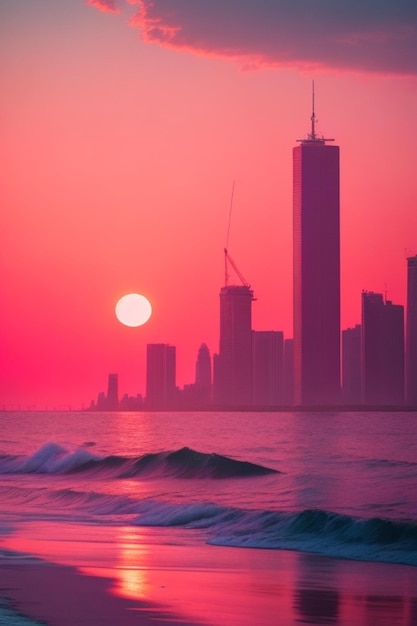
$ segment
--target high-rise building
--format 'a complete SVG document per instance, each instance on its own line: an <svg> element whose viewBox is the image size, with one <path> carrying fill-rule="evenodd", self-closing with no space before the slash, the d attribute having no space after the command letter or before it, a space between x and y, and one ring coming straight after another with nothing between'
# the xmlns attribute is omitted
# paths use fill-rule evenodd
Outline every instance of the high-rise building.
<svg viewBox="0 0 417 626"><path fill-rule="evenodd" d="M195 391L196 398L202 405L206 405L210 402L211 398L212 379L211 372L211 361L209 349L204 342L199 349L196 362Z"/></svg>
<svg viewBox="0 0 417 626"><path fill-rule="evenodd" d="M224 286L220 292L220 339L219 354L215 361L215 376L214 383L215 403L228 406L249 406L252 401L252 339L251 316L253 292L247 284L238 286Z"/></svg>
<svg viewBox="0 0 417 626"><path fill-rule="evenodd" d="M315 131L314 91L313 94L313 110L311 120L311 132L293 150L293 254L294 302L294 397L296 405L328 405L340 402L340 249L339 204L339 147L326 143L333 140L320 137Z"/></svg>
<svg viewBox="0 0 417 626"><path fill-rule="evenodd" d="M117 410L119 405L118 390L118 374L114 373L110 373L108 376L108 384L106 402L106 406L108 410Z"/></svg>
<svg viewBox="0 0 417 626"><path fill-rule="evenodd" d="M119 409L118 386L118 374L112 373L108 375L107 395L103 392L99 392L96 403L92 402L90 407L94 410L108 411L107 410L113 411Z"/></svg>
<svg viewBox="0 0 417 626"><path fill-rule="evenodd" d="M356 325L355 327L346 329L342 331L342 400L345 405L359 405L361 402L361 325Z"/></svg>
<svg viewBox="0 0 417 626"><path fill-rule="evenodd" d="M410 406L417 407L417 255L407 259L407 302L406 325L406 403Z"/></svg>
<svg viewBox="0 0 417 626"><path fill-rule="evenodd" d="M293 343L294 343L292 338L288 338L284 340L284 381L283 402L285 405L292 406L294 403L294 370L293 347Z"/></svg>
<svg viewBox="0 0 417 626"><path fill-rule="evenodd" d="M283 333L279 331L252 331L253 358L253 404L257 406L277 406L283 404L283 365L284 367L283 354L284 342Z"/></svg>
<svg viewBox="0 0 417 626"><path fill-rule="evenodd" d="M175 404L176 398L176 348L167 344L147 344L147 351L146 395L146 403L149 408L170 408Z"/></svg>
<svg viewBox="0 0 417 626"><path fill-rule="evenodd" d="M362 403L369 405L402 405L404 401L404 307L400 305L395 305L390 301L385 301L382 294L364 291L362 296L361 368L362 382Z"/></svg>

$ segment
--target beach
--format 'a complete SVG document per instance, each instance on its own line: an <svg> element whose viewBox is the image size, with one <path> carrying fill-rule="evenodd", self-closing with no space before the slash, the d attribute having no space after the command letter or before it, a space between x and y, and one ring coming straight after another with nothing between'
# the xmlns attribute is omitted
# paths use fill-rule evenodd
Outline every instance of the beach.
<svg viewBox="0 0 417 626"><path fill-rule="evenodd" d="M266 626L277 624L285 626L300 623L350 625L412 626L417 623L417 570L413 567L343 560L290 551L259 550L185 544L178 529L158 529L105 528L93 526L77 527L65 524L29 522L18 527L13 534L3 537L3 549L36 554L40 561L11 555L0 560L0 595L8 599L19 613L53 626L97 625L143 626L163 624L230 626Z"/></svg>

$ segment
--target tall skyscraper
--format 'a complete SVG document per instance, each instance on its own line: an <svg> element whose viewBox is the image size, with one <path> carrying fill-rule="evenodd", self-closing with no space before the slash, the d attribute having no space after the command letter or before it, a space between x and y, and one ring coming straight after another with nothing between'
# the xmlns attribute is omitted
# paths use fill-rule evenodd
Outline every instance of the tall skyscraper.
<svg viewBox="0 0 417 626"><path fill-rule="evenodd" d="M283 379L284 359L283 355L284 345L283 333L279 331L253 331L252 335L253 353L253 404L257 406L277 406L283 404Z"/></svg>
<svg viewBox="0 0 417 626"><path fill-rule="evenodd" d="M407 303L406 326L406 403L410 406L417 407L417 255L407 259Z"/></svg>
<svg viewBox="0 0 417 626"><path fill-rule="evenodd" d="M146 395L146 404L151 408L170 408L175 404L176 398L176 348L167 344L147 344L147 351Z"/></svg>
<svg viewBox="0 0 417 626"><path fill-rule="evenodd" d="M402 405L404 401L404 306L396 305L389 301L384 301L382 294L370 292L362 292L362 324L361 343L362 403L369 405Z"/></svg>
<svg viewBox="0 0 417 626"><path fill-rule="evenodd" d="M220 339L219 354L215 361L215 403L230 406L249 406L252 401L252 339L251 316L253 292L248 285L224 286L220 292Z"/></svg>
<svg viewBox="0 0 417 626"><path fill-rule="evenodd" d="M346 329L342 331L342 400L345 405L359 405L361 402L361 325L356 325L355 327Z"/></svg>
<svg viewBox="0 0 417 626"><path fill-rule="evenodd" d="M327 144L330 140L317 135L315 128L314 93L313 91L313 110L311 118L311 132L293 150L293 259L294 297L294 399L296 405L328 405L340 402L340 243L339 210L339 147Z"/></svg>

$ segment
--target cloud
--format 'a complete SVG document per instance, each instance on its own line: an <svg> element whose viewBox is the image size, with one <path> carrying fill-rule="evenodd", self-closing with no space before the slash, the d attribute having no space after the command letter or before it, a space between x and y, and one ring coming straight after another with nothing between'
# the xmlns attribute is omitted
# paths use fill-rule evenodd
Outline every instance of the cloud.
<svg viewBox="0 0 417 626"><path fill-rule="evenodd" d="M117 8L115 0L87 0L87 5L95 7L104 12L118 13L119 9Z"/></svg>
<svg viewBox="0 0 417 626"><path fill-rule="evenodd" d="M243 65L327 68L409 75L417 74L417 2L413 0L127 0L128 4L137 6L137 11L130 23L140 30L143 39L148 42L201 54L233 58ZM95 4L105 5L114 4L109 0L96 0Z"/></svg>

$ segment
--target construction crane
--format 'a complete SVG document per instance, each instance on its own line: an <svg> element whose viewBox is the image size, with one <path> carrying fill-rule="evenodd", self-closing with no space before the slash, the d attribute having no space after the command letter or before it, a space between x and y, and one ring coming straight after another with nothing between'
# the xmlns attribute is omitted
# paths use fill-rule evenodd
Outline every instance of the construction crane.
<svg viewBox="0 0 417 626"><path fill-rule="evenodd" d="M228 286L229 278L228 266L230 265L240 280L243 286L250 288L252 288L248 282L240 271L236 264L231 257L227 249L228 248L224 248L225 273L225 286Z"/></svg>
<svg viewBox="0 0 417 626"><path fill-rule="evenodd" d="M233 260L228 251L228 245L230 234L231 221L233 204L234 197L235 181L233 181L229 211L228 227L227 232L226 245L224 249L224 270L225 274L224 279L224 283L226 287L229 285L229 267L230 265L241 282L243 286L251 290L251 286L240 271L236 264Z"/></svg>

